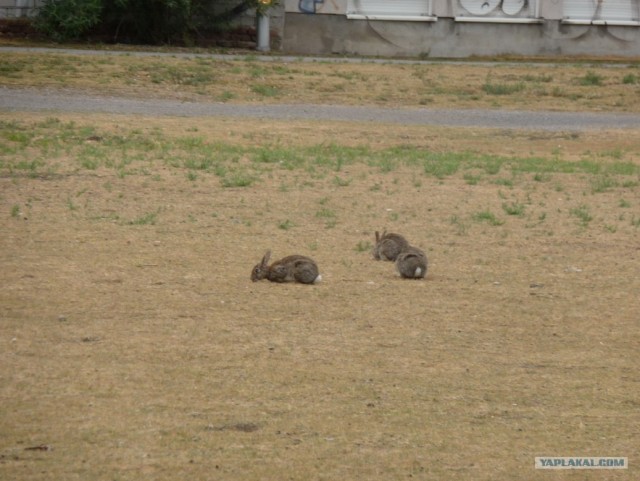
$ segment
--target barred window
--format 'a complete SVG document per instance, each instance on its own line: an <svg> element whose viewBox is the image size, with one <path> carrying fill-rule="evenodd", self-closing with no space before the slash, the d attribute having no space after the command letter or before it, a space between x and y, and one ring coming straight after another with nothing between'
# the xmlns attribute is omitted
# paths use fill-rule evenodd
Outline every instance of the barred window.
<svg viewBox="0 0 640 481"><path fill-rule="evenodd" d="M437 19L432 14L432 0L348 0L347 5L347 18L354 19L387 20L418 21L433 21Z"/></svg>
<svg viewBox="0 0 640 481"><path fill-rule="evenodd" d="M640 25L640 0L564 0L563 7L563 22L567 23L603 25Z"/></svg>
<svg viewBox="0 0 640 481"><path fill-rule="evenodd" d="M538 0L456 0L456 21L479 22L514 23L533 23L541 21L539 13L539 5Z"/></svg>

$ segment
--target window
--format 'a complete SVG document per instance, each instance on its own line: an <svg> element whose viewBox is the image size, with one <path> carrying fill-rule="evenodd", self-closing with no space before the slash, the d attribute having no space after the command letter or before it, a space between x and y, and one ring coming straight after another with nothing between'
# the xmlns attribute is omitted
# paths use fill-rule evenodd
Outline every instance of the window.
<svg viewBox="0 0 640 481"><path fill-rule="evenodd" d="M413 21L434 21L437 19L432 14L432 0L348 0L347 5L347 18L353 19L388 20Z"/></svg>
<svg viewBox="0 0 640 481"><path fill-rule="evenodd" d="M567 23L603 25L640 25L640 0L564 0L563 7L563 22Z"/></svg>
<svg viewBox="0 0 640 481"><path fill-rule="evenodd" d="M538 0L456 0L456 21L477 22L512 23L536 23L541 22L539 11Z"/></svg>

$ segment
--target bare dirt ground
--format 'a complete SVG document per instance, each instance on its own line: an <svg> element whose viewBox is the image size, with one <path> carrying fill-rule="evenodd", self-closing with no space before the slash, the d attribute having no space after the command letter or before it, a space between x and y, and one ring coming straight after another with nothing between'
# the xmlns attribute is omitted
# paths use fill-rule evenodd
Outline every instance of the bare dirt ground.
<svg viewBox="0 0 640 481"><path fill-rule="evenodd" d="M0 111L0 263L0 479L218 479L222 480L329 479L543 480L550 474L534 469L534 456L625 456L631 461L629 470L580 471L580 480L633 480L640 451L638 316L640 309L640 135L631 129L570 132L390 125L381 123L245 120L234 118L187 118ZM369 253L375 229L401 232L426 251L431 265L425 281L401 280L390 263L375 262ZM324 282L313 286L251 283L248 274L268 248L276 258L295 253L309 255L318 261ZM193 166L204 150L215 167ZM460 161L458 169L439 171L453 156ZM575 472L552 472L555 479L576 479ZM234 172L251 180L233 183ZM437 166L423 159L437 154Z"/></svg>

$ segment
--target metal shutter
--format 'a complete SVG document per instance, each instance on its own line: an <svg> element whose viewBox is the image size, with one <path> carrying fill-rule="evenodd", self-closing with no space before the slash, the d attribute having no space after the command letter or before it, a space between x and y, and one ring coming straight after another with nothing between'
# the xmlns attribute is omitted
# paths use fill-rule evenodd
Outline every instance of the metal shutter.
<svg viewBox="0 0 640 481"><path fill-rule="evenodd" d="M639 21L640 8L638 0L564 0L563 7L563 16L565 20L610 21Z"/></svg>
<svg viewBox="0 0 640 481"><path fill-rule="evenodd" d="M431 15L431 0L348 0L347 11L347 15L355 15L369 17L422 17Z"/></svg>
<svg viewBox="0 0 640 481"><path fill-rule="evenodd" d="M537 0L458 0L456 7L457 12L456 15L457 19L471 19L475 18L479 19L483 18L490 19L498 18L511 19L531 19L537 17Z"/></svg>

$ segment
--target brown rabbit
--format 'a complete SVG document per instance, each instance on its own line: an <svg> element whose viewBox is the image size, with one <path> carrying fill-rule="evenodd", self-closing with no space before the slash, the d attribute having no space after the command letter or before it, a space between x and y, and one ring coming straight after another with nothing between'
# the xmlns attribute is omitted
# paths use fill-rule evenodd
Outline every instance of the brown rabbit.
<svg viewBox="0 0 640 481"><path fill-rule="evenodd" d="M409 246L408 241L401 235L393 233L386 233L385 230L381 236L377 230L375 233L376 243L372 251L373 257L377 260L395 261L401 251Z"/></svg>
<svg viewBox="0 0 640 481"><path fill-rule="evenodd" d="M260 262L252 269L251 280L255 282L266 278L268 281L281 283L288 282L296 282L306 284L313 284L321 281L321 276L319 273L318 267L314 260L308 257L300 255L291 255L277 261L268 266L271 253L269 249Z"/></svg>
<svg viewBox="0 0 640 481"><path fill-rule="evenodd" d="M408 246L399 254L396 260L396 267L398 271L403 278L414 278L412 279L424 278L427 272L428 266L428 260L424 252L420 249L412 246Z"/></svg>

